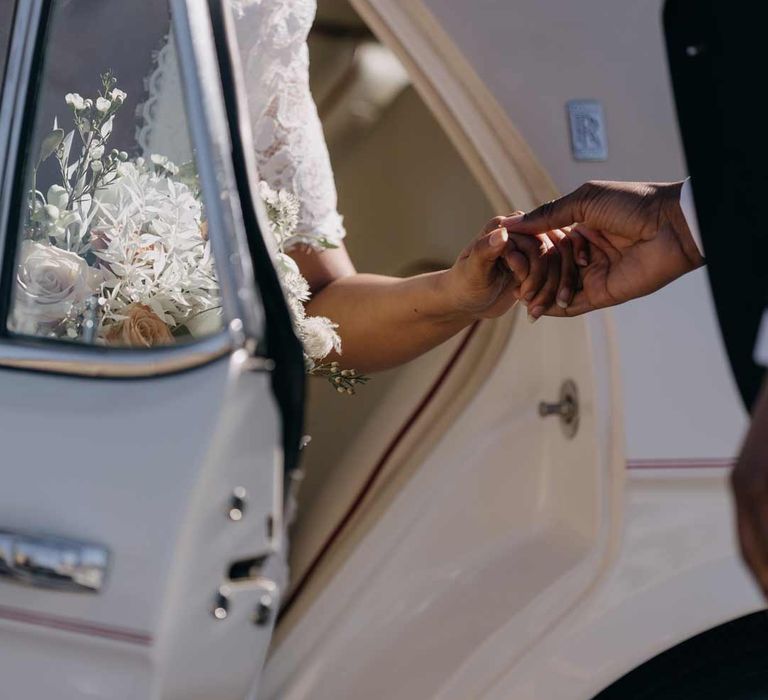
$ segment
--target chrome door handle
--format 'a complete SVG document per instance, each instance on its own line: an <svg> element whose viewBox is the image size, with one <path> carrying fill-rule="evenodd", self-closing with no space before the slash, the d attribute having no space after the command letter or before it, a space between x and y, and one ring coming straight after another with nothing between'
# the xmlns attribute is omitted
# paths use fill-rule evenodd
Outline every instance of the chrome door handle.
<svg viewBox="0 0 768 700"><path fill-rule="evenodd" d="M109 561L108 551L104 546L56 537L26 535L0 529L0 579L42 588L76 592L100 592L106 577Z"/></svg>
<svg viewBox="0 0 768 700"><path fill-rule="evenodd" d="M562 385L560 391L559 402L551 403L544 401L540 402L538 411L541 417L555 416L559 416L562 428L567 438L572 438L576 435L579 426L580 412L579 399L577 386L573 380L565 380Z"/></svg>

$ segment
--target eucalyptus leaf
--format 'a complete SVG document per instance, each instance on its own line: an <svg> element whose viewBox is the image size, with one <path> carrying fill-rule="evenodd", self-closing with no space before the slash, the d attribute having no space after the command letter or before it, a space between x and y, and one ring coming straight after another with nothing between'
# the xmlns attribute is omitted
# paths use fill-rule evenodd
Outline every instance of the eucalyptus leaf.
<svg viewBox="0 0 768 700"><path fill-rule="evenodd" d="M100 130L101 135L104 140L108 139L112 133L114 118L113 116L110 116L102 126Z"/></svg>
<svg viewBox="0 0 768 700"><path fill-rule="evenodd" d="M74 130L68 133L64 139L61 145L59 153L59 158L64 165L68 164L72 145L74 136Z"/></svg>
<svg viewBox="0 0 768 700"><path fill-rule="evenodd" d="M66 133L61 129L56 128L43 139L40 149L38 164L41 163L51 156L58 148L64 139Z"/></svg>

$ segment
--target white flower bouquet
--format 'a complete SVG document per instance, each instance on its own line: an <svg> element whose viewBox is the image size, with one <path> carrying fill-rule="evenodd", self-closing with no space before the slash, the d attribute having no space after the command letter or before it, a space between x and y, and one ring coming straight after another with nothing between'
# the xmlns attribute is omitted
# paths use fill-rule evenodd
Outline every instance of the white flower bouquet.
<svg viewBox="0 0 768 700"><path fill-rule="evenodd" d="M304 348L305 365L308 373L326 377L339 393L354 394L357 385L366 383L369 379L352 369L341 369L337 362L323 363L324 359L333 351L341 355L341 339L337 331L337 325L327 318L307 315L305 306L311 296L310 288L295 262L285 251L286 244L295 234L298 225L300 204L297 198L286 190L276 191L265 182L260 182L259 194L266 208L272 234L276 244L275 266L283 287L296 330ZM319 241L322 246L328 248L333 246L326 241Z"/></svg>
<svg viewBox="0 0 768 700"><path fill-rule="evenodd" d="M130 158L126 152L108 148L114 120L126 97L110 72L101 77L101 90L94 100L73 93L65 96L75 127L67 134L55 120L53 129L43 140L33 172L33 180L19 253L11 330L22 334L132 347L153 347L213 333L222 328L220 295L194 163L178 166L161 156ZM308 372L328 377L339 391L351 394L362 379L352 370L340 370L337 363L323 365L323 358L342 349L335 325L329 319L307 316L304 306L311 293L293 260L285 254L284 244L296 229L298 204L292 194L272 192L264 183L261 188L279 250L275 261L298 333L304 345ZM43 193L38 188L38 173L42 162L54 159L59 181ZM72 158L76 139L80 154Z"/></svg>

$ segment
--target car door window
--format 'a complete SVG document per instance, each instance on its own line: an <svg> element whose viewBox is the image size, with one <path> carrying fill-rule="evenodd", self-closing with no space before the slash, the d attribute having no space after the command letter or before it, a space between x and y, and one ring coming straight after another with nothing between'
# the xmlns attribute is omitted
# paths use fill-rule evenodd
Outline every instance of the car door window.
<svg viewBox="0 0 768 700"><path fill-rule="evenodd" d="M23 178L14 207L16 214L15 279L6 327L11 334L94 345L144 348L185 343L220 332L222 325L220 294L209 237L208 223L187 123L176 49L168 3L147 0L57 1L50 5L43 58L38 69L34 106L27 118L28 136L23 153Z"/></svg>

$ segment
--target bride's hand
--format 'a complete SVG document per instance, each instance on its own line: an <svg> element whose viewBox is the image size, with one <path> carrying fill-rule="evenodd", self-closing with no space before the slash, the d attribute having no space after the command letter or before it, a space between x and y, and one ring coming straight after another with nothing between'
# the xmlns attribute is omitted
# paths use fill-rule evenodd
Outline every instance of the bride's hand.
<svg viewBox="0 0 768 700"><path fill-rule="evenodd" d="M446 273L447 291L457 312L470 315L474 319L499 317L505 313L520 299L528 306L529 318L535 320L554 304L563 300L567 304L577 289L579 280L574 255L572 240L558 230L536 236L509 234L503 226L504 217L496 217L489 222L478 236L462 251L453 267Z"/></svg>

